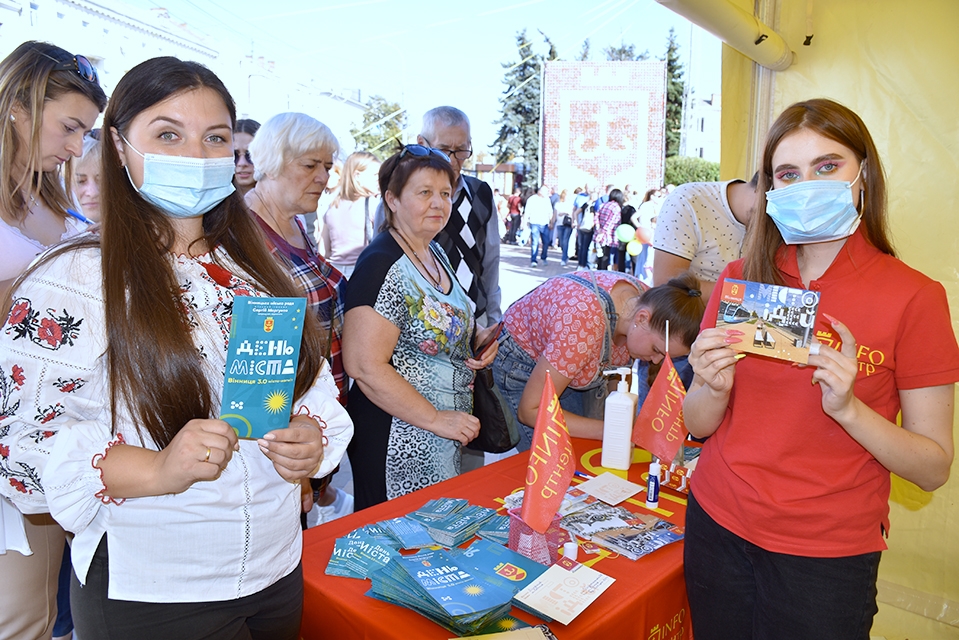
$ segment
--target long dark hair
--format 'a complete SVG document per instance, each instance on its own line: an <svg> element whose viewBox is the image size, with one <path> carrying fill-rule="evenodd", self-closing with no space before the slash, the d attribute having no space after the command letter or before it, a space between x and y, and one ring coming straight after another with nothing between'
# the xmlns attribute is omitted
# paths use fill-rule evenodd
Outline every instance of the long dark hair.
<svg viewBox="0 0 959 640"><path fill-rule="evenodd" d="M615 202L621 207L624 205L625 200L623 192L619 189L612 189L609 194L608 200Z"/></svg>
<svg viewBox="0 0 959 640"><path fill-rule="evenodd" d="M788 106L775 121L767 134L756 193L757 200L756 211L760 214L753 217L749 226L743 252L745 279L772 284L786 284L776 262L778 252L784 243L781 234L772 219L766 214L766 192L773 187L773 174L772 157L784 137L801 129L808 129L845 146L854 152L863 167L863 203L861 212L863 233L868 242L884 253L895 256L895 251L888 235L885 177L877 149L865 125L859 116L847 107L828 99L813 99Z"/></svg>
<svg viewBox="0 0 959 640"><path fill-rule="evenodd" d="M160 448L165 447L190 419L211 417L215 401L181 305L180 290L170 259L176 233L167 216L138 195L123 168L116 144L103 145L101 250L111 404L115 432L119 401L125 401L142 436L145 431ZM117 84L104 118L104 130L128 137L128 129L137 114L178 93L204 88L216 92L228 109L232 124L236 118L234 101L220 79L203 65L162 56L136 65ZM298 296L303 295L270 254L262 236L237 191L203 216L203 240L209 248L222 247L231 259L260 290L275 296ZM294 395L299 398L309 389L322 365L323 339L315 316L307 313Z"/></svg>

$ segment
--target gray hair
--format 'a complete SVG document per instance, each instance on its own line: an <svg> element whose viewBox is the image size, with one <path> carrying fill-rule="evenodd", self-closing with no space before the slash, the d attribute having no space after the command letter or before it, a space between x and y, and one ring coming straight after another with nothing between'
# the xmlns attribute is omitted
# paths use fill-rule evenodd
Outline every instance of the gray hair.
<svg viewBox="0 0 959 640"><path fill-rule="evenodd" d="M85 166L91 162L98 172L101 159L101 155L102 144L99 140L90 136L85 136L83 140L82 157L74 159L73 166L74 176L78 172L81 166Z"/></svg>
<svg viewBox="0 0 959 640"><path fill-rule="evenodd" d="M339 151L339 144L329 127L308 115L300 113L282 113L274 116L261 126L249 147L249 153L254 165L254 179L258 181L268 176L274 178L281 174L284 166L295 159L311 152L320 151L328 151L335 156Z"/></svg>
<svg viewBox="0 0 959 640"><path fill-rule="evenodd" d="M467 116L463 111L451 106L440 106L427 111L424 115L420 136L427 140L432 144L435 140L436 130L441 127L465 127L468 133L470 130L470 122Z"/></svg>

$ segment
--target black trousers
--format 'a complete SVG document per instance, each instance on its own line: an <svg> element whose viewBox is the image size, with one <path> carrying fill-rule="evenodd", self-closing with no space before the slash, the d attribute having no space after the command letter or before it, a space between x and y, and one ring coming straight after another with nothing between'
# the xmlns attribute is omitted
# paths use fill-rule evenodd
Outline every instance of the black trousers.
<svg viewBox="0 0 959 640"><path fill-rule="evenodd" d="M303 582L301 565L288 575L258 593L234 600L184 603L152 603L112 600L106 596L109 578L107 541L104 535L88 570L86 586L81 587L75 573L72 577L71 592L71 607L77 636L85 640L298 640L303 604Z"/></svg>
<svg viewBox="0 0 959 640"><path fill-rule="evenodd" d="M819 558L789 555L767 551L737 536L714 521L698 504L690 492L687 510L684 555L684 569L693 630L696 640L868 640L873 618L878 610L876 603L879 552L836 558Z"/></svg>

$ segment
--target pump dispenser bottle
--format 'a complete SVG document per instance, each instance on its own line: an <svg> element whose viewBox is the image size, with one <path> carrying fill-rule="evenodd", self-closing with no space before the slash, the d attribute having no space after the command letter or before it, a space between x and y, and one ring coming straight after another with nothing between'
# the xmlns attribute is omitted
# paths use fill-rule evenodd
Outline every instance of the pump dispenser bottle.
<svg viewBox="0 0 959 640"><path fill-rule="evenodd" d="M620 378L616 390L607 397L605 404L603 439L601 462L603 467L620 470L628 470L631 465L633 445L631 438L638 400L638 395L629 392L627 379L630 369L626 367L620 367L619 369L605 372L606 375L618 374Z"/></svg>

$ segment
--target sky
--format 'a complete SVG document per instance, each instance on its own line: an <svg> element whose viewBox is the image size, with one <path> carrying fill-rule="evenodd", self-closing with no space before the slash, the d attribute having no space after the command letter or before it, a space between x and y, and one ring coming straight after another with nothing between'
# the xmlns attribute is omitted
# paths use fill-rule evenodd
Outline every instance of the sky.
<svg viewBox="0 0 959 640"><path fill-rule="evenodd" d="M590 39L591 60L604 60L603 48L632 43L638 52L649 50L652 58L663 58L670 26L675 28L682 62L698 96L719 93L721 46L717 39L652 0L489 0L483 3L427 0L288 0L269 2L258 0L124 0L129 4L146 9L164 7L175 21L186 23L195 33L243 44L248 53L274 61L282 74L292 73L323 90L359 91L361 102L376 94L407 109L409 125L417 132L424 111L447 103L465 111L471 119L474 150L483 151L496 137L505 64L520 61L516 46L516 34L523 28L541 53L547 52L541 31L556 45L561 59L575 60L585 39Z"/></svg>

